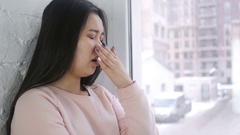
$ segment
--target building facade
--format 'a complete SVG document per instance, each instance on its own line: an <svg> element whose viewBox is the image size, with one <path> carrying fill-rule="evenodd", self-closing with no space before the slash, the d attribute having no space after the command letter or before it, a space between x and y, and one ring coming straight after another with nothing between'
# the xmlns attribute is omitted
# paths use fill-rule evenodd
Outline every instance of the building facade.
<svg viewBox="0 0 240 135"><path fill-rule="evenodd" d="M167 63L168 49L169 44L168 39L168 1L166 0L142 0L142 40L143 46L142 55L143 53L142 62L142 83L143 87L146 91L146 93L149 99L150 103L159 95L163 92L174 91L174 72L170 68Z"/></svg>
<svg viewBox="0 0 240 135"><path fill-rule="evenodd" d="M170 8L168 9L170 15L168 20L170 25L169 28L169 55L168 60L171 67L175 72L175 77L192 76L215 76L218 82L224 84L232 84L232 65L231 58L232 54L231 50L232 46L232 30L233 22L239 20L240 8L240 2L237 0L170 0L168 4Z"/></svg>

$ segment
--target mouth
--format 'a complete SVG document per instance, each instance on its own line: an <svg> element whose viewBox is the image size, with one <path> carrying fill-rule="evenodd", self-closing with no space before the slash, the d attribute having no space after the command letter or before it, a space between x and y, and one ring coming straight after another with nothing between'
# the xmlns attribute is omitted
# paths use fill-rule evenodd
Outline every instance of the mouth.
<svg viewBox="0 0 240 135"><path fill-rule="evenodd" d="M99 57L95 57L95 58L90 61L94 62L98 62Z"/></svg>
<svg viewBox="0 0 240 135"><path fill-rule="evenodd" d="M98 61L99 57L95 57L95 58L91 60L94 64L95 65L99 66L97 65L99 65Z"/></svg>

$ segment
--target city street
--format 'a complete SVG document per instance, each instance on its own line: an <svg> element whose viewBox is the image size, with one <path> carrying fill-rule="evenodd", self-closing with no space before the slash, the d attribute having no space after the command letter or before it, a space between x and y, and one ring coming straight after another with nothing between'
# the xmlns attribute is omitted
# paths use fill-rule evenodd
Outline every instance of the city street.
<svg viewBox="0 0 240 135"><path fill-rule="evenodd" d="M167 124L158 124L159 131L161 135L240 135L240 114L236 114L232 113L231 100L226 98L227 99L220 99L215 102L205 103L193 103L193 110L177 123Z"/></svg>

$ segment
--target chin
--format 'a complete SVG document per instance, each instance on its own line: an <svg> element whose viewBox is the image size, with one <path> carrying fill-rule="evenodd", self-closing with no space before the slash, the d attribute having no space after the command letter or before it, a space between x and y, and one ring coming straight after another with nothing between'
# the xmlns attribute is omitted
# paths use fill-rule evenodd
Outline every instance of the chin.
<svg viewBox="0 0 240 135"><path fill-rule="evenodd" d="M87 73L82 77L87 77L94 74L95 70L95 69L92 71Z"/></svg>

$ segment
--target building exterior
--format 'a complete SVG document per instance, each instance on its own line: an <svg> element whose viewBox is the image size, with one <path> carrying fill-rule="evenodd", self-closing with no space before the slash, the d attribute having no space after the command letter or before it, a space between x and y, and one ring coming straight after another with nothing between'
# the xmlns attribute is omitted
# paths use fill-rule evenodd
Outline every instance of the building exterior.
<svg viewBox="0 0 240 135"><path fill-rule="evenodd" d="M183 91L186 98L187 98L193 101L207 101L214 100L216 99L218 95L217 94L217 85L215 79L217 78L211 77L180 77L175 80L175 91Z"/></svg>
<svg viewBox="0 0 240 135"><path fill-rule="evenodd" d="M168 20L170 25L169 28L169 64L174 71L176 77L191 76L215 76L218 82L224 84L232 84L232 70L231 53L232 26L234 21L239 20L240 2L237 0L170 0L168 4L169 4L169 18Z"/></svg>
<svg viewBox="0 0 240 135"><path fill-rule="evenodd" d="M223 89L228 88L227 92L231 95L233 90L232 83L236 81L235 77L237 72L233 70L233 66L238 64L236 64L237 59L233 60L233 46L236 46L240 40L240 36L236 34L239 30L240 14L240 1L236 0L149 0L142 0L142 37L144 59L144 63L152 62L150 67L143 64L143 72L146 72L155 66L158 67L159 71L157 71L155 76L158 76L158 73L164 73L164 76L170 75L171 77L174 72L175 79L168 79L174 83L167 83L173 85L174 88L167 88L174 91L180 79L191 77L188 79L200 78L204 80L210 77L214 79L214 84L211 86L215 89L211 93L211 99L215 99L218 92L216 86L225 86L220 88ZM158 92L163 90L161 85L167 82L162 81L156 86L151 86L145 82L155 79L151 75L143 73L143 83L148 92L154 87ZM159 67L154 64L159 63L161 66ZM200 97L194 96L200 100Z"/></svg>
<svg viewBox="0 0 240 135"><path fill-rule="evenodd" d="M162 64L153 57L150 57L143 61L142 66L142 72L143 70L142 77L142 84L145 91L146 89L146 93L150 103L152 103L155 98L156 98L164 92L170 92L174 91L175 79L173 71L169 68Z"/></svg>
<svg viewBox="0 0 240 135"><path fill-rule="evenodd" d="M167 0L142 0L142 38L143 48L142 55L143 53L142 64L142 83L143 87L146 91L146 93L149 99L150 103L159 95L163 92L170 91L174 91L174 72L170 68L167 63L168 41L168 20L167 22L168 14L168 5Z"/></svg>
<svg viewBox="0 0 240 135"><path fill-rule="evenodd" d="M170 25L169 26L169 51L168 56L169 64L174 71L177 78L183 76L192 76L196 74L197 61L195 59L197 58L196 51L196 31L197 27L196 22L196 4L194 0L190 1L171 0L168 4L169 4L169 16L168 21Z"/></svg>

